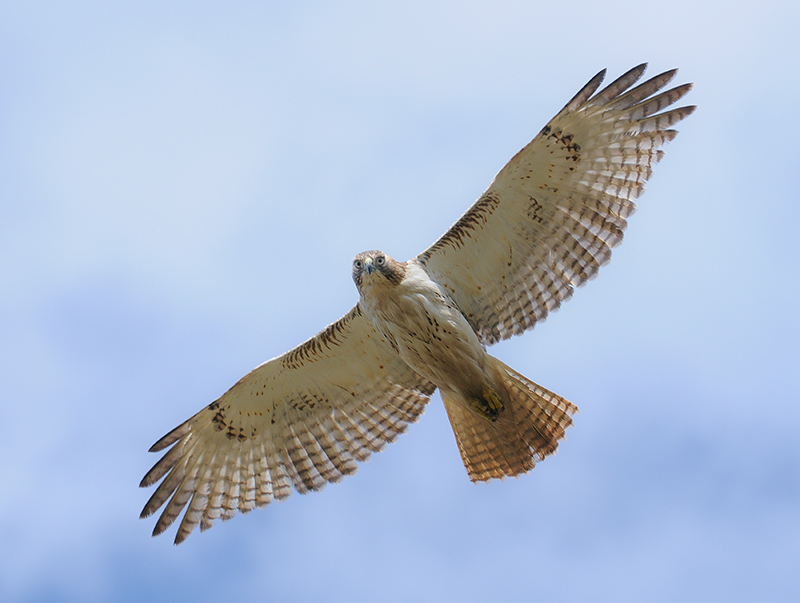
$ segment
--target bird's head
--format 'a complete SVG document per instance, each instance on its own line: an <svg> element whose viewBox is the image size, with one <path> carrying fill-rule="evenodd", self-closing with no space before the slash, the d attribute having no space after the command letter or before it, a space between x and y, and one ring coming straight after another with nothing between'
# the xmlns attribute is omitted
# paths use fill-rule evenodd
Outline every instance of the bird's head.
<svg viewBox="0 0 800 603"><path fill-rule="evenodd" d="M355 256L352 265L352 277L360 293L364 286L382 284L398 285L402 280L405 273L405 265L396 261L381 251L374 250L364 252Z"/></svg>

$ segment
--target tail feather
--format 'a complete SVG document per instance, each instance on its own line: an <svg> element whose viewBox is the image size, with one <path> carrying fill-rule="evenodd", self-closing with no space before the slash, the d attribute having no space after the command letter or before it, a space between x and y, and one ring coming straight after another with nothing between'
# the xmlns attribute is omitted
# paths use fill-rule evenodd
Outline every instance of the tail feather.
<svg viewBox="0 0 800 603"><path fill-rule="evenodd" d="M568 427L572 424L571 415L578 411L577 406L548 390L534 383L493 357L489 357L490 370L495 376L504 407L495 421L480 412L461 393L442 389L441 393L468 475L473 482L518 475L534 468L536 462L555 452Z"/></svg>

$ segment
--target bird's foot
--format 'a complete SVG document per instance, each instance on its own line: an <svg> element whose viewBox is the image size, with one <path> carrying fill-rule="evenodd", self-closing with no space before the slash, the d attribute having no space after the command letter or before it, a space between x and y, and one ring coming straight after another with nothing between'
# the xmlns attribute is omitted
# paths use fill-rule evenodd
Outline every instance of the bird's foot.
<svg viewBox="0 0 800 603"><path fill-rule="evenodd" d="M492 389L487 387L483 390L481 398L475 400L474 409L485 418L493 422L496 421L499 415L504 409L504 405L498 394Z"/></svg>

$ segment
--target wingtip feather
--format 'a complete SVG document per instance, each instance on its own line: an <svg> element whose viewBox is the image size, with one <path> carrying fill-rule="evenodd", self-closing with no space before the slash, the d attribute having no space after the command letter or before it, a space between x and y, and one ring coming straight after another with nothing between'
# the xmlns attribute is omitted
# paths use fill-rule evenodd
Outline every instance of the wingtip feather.
<svg viewBox="0 0 800 603"><path fill-rule="evenodd" d="M564 108L565 111L575 111L587 101L592 96L603 81L606 75L607 71L605 68L600 71L568 102Z"/></svg>
<svg viewBox="0 0 800 603"><path fill-rule="evenodd" d="M174 443L190 431L189 421L186 421L169 432L161 438L149 448L148 452L156 452L160 451Z"/></svg>
<svg viewBox="0 0 800 603"><path fill-rule="evenodd" d="M647 63L642 63L627 71L594 95L590 101L591 105L603 105L625 94L643 75L648 65Z"/></svg>

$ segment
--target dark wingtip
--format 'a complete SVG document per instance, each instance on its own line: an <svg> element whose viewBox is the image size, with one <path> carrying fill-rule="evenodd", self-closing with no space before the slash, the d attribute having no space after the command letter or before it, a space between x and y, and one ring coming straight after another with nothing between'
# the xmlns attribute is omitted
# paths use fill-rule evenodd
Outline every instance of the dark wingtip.
<svg viewBox="0 0 800 603"><path fill-rule="evenodd" d="M616 98L623 94L632 86L641 79L648 65L647 63L641 63L627 71L598 92L592 99L591 103L604 103Z"/></svg>
<svg viewBox="0 0 800 603"><path fill-rule="evenodd" d="M186 421L166 434L149 448L148 452L158 452L169 446L188 433L190 430L189 422Z"/></svg>
<svg viewBox="0 0 800 603"><path fill-rule="evenodd" d="M606 75L607 70L604 68L597 73L566 105L564 109L571 111L577 110L581 106L591 97L603 81Z"/></svg>

